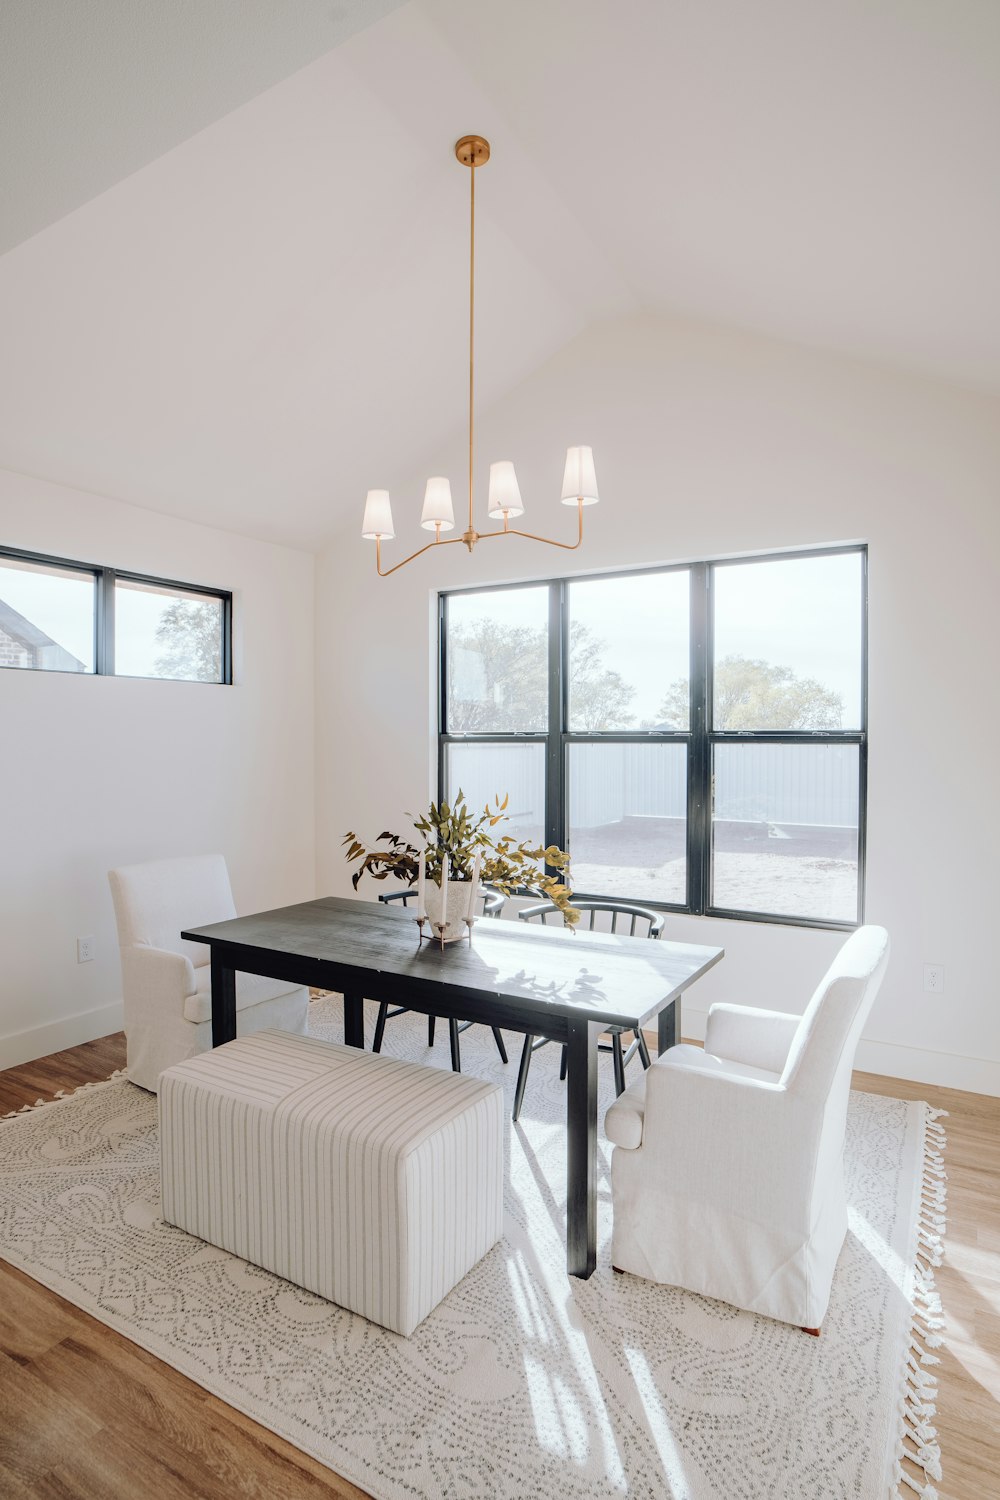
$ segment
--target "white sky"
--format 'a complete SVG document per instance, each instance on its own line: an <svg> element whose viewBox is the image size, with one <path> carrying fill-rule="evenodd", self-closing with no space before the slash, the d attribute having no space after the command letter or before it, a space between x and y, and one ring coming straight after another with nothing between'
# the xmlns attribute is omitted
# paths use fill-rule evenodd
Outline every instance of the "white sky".
<svg viewBox="0 0 1000 1500"><path fill-rule="evenodd" d="M633 716L631 724L623 727L640 728L643 721L655 722L666 691L673 681L689 676L689 575L681 572L650 575L628 575L570 584L570 624L586 626L592 635L605 643L605 665L618 672L635 691L626 711Z"/></svg>
<svg viewBox="0 0 1000 1500"><path fill-rule="evenodd" d="M154 664L164 647L156 642L156 630L163 612L176 598L178 594L156 593L118 583L115 595L115 670L118 675L146 676L154 675Z"/></svg>
<svg viewBox="0 0 1000 1500"><path fill-rule="evenodd" d="M471 627L483 619L492 619L505 626L525 626L534 630L543 629L547 622L547 587L527 587L525 588L503 589L488 593L451 596L449 603L450 618L456 626Z"/></svg>
<svg viewBox="0 0 1000 1500"><path fill-rule="evenodd" d="M715 639L717 660L731 654L760 659L791 669L797 676L816 678L824 688L840 694L844 703L843 728L859 727L862 602L861 554L848 554L723 565L715 569ZM619 672L635 691L628 710L633 715L632 728L654 720L669 684L689 675L689 575L679 571L654 574L628 574L570 583L570 621L585 625L605 644L605 665ZM487 616L505 624L544 628L547 618L547 590L534 587L455 597L451 602L452 618L465 624Z"/></svg>
<svg viewBox="0 0 1000 1500"><path fill-rule="evenodd" d="M789 667L797 676L816 678L825 689L841 694L845 708L841 727L851 730L860 726L861 688L862 568L860 553L719 566L715 573L715 643L717 660L731 654L764 659L775 665Z"/></svg>

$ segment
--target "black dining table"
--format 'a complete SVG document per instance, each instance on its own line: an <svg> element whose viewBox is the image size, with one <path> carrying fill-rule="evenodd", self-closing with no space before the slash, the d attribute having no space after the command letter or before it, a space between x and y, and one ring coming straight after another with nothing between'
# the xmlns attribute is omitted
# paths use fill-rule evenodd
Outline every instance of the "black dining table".
<svg viewBox="0 0 1000 1500"><path fill-rule="evenodd" d="M363 1001L385 1001L425 1014L472 1021L552 1039L567 1046L567 1269L573 1276L589 1278L596 1266L596 1215L597 1065L599 1036L610 1024L636 1030L656 1022L659 1053L680 1041L681 994L724 956L723 948L554 928L505 920L479 921L468 940L443 947L420 940L413 912L375 902L329 897L183 931L183 939L210 945L213 1047L236 1037L236 972L245 972L343 993L345 1043L364 1048Z"/></svg>

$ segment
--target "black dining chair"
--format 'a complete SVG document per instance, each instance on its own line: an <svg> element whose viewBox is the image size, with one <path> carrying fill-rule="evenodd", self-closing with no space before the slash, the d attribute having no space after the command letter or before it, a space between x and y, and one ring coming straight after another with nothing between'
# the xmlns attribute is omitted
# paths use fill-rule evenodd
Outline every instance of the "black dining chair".
<svg viewBox="0 0 1000 1500"><path fill-rule="evenodd" d="M643 938L659 939L665 924L664 915L652 909L627 903L573 899L572 903L575 909L589 916L589 921L579 925L592 931L597 930L598 913L610 914L606 926L611 933ZM644 1070L651 1066L648 1049L641 1030L634 1030L632 1043L623 1051L622 1035L628 1028L610 1025L604 1029L611 1039L610 1044L600 1043L600 1050L612 1052L616 1095L621 1095L625 1089L625 1068L638 1051ZM532 1055L553 1039L529 1034L525 1036L515 1094L512 1119L516 1123L520 1113ZM552 902L542 902L522 909L517 913L520 920L547 924L553 916L560 927L563 923L562 911ZM567 1067L567 1046L563 1044L559 1079L565 1080Z"/></svg>
<svg viewBox="0 0 1000 1500"><path fill-rule="evenodd" d="M460 1034L475 1023L470 1021L459 1022L456 1018L448 1018L452 1070L461 1073ZM372 1051L380 1053L386 1020L407 1012L407 1008L402 1006L390 1009L387 1001L381 1001L379 1005ZM506 898L500 891L485 890L482 895L484 917L500 917ZM415 887L404 891L386 893L379 896L379 901L387 905L397 903L408 906L416 901L417 893ZM509 1061L502 1035L498 1027L491 1027L502 1060L505 1064ZM428 1015L428 1046L434 1046L436 1016Z"/></svg>

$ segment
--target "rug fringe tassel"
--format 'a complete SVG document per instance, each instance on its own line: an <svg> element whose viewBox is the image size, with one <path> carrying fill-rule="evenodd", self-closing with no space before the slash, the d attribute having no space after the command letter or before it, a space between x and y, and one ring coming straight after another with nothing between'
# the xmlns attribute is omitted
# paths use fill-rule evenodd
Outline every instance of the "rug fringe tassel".
<svg viewBox="0 0 1000 1500"><path fill-rule="evenodd" d="M897 1495L901 1495L902 1491L898 1488L899 1484L904 1484L923 1500L939 1500L938 1491L930 1484L921 1485L909 1476L897 1464Z"/></svg>
<svg viewBox="0 0 1000 1500"><path fill-rule="evenodd" d="M93 1081L83 1084L72 1090L68 1091L61 1089L57 1091L51 1099L47 1100L39 1098L34 1104L25 1104L0 1116L0 1120L6 1120L16 1118L24 1113L34 1111L73 1097L75 1095L91 1089L104 1087L108 1083L127 1076L126 1069L117 1069L106 1079Z"/></svg>
<svg viewBox="0 0 1000 1500"><path fill-rule="evenodd" d="M897 1446L894 1495L900 1500L909 1492L925 1500L939 1500L934 1484L941 1481L940 1447L931 1421L936 1411L937 1376L930 1368L940 1363L939 1356L928 1351L942 1346L945 1323L941 1301L935 1286L934 1271L943 1260L943 1237L946 1227L946 1173L943 1160L947 1137L941 1120L947 1117L947 1111L925 1107L925 1147L914 1259L911 1322L908 1350L901 1383L901 1435ZM920 1478L914 1475L913 1469L921 1470Z"/></svg>

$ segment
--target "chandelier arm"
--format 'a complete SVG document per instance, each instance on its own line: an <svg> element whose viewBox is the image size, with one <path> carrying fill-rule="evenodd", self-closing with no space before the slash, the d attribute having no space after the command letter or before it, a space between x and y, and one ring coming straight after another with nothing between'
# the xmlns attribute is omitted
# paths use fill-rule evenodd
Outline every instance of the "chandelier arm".
<svg viewBox="0 0 1000 1500"><path fill-rule="evenodd" d="M476 532L472 530L461 538L453 538L448 540L464 542L470 551L480 541L506 536L518 536L556 546L566 550L575 550L581 545L583 538L583 502L578 500L578 539L572 543L558 541L509 526L509 517L505 513L503 529L485 532Z"/></svg>
<svg viewBox="0 0 1000 1500"><path fill-rule="evenodd" d="M555 546L567 550L576 550L582 543L582 533L574 543L563 542L536 534L512 528L506 533L493 533L493 535L506 535L519 536L542 543Z"/></svg>
<svg viewBox="0 0 1000 1500"><path fill-rule="evenodd" d="M562 542L518 529L505 527L503 532L490 533L487 535L515 535L558 547L565 550L576 550L581 545L583 538L583 501L578 500L578 538L574 543Z"/></svg>
<svg viewBox="0 0 1000 1500"><path fill-rule="evenodd" d="M464 540L460 537L443 539L439 537L414 552L389 569L383 569L381 565L381 538L376 536L376 559L378 576L387 577L427 551L435 547L456 544Z"/></svg>

